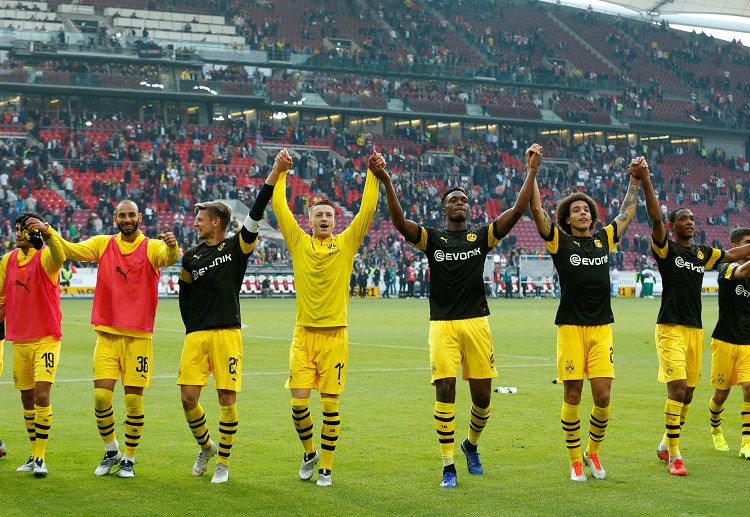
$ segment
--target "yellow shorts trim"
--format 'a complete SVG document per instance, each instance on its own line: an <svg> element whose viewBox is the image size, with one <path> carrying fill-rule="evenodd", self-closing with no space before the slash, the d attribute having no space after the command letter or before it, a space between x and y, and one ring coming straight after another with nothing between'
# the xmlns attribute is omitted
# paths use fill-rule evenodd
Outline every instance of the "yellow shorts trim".
<svg viewBox="0 0 750 517"><path fill-rule="evenodd" d="M697 386L701 375L704 333L702 329L679 325L665 324L656 324L655 337L659 365L658 382L666 383L678 380L686 380L688 388Z"/></svg>
<svg viewBox="0 0 750 517"><path fill-rule="evenodd" d="M60 355L61 342L52 338L43 338L37 342L14 343L13 349L14 365L14 384L17 390L27 390L34 389L37 382L45 382L54 383Z"/></svg>
<svg viewBox="0 0 750 517"><path fill-rule="evenodd" d="M94 352L93 367L94 380L113 380L122 379L123 386L146 387L150 385L152 375L153 357L152 339L97 332L97 339Z"/></svg>
<svg viewBox="0 0 750 517"><path fill-rule="evenodd" d="M721 390L728 390L734 385L750 382L750 345L739 345L730 343L714 338L711 343L712 358L711 377L711 384L713 388Z"/></svg>
<svg viewBox="0 0 750 517"><path fill-rule="evenodd" d="M474 379L490 379L498 376L495 364L494 349L488 317L480 317L460 320L448 320L430 321L428 342L430 351L431 382L446 378L456 378L460 363L463 380Z"/></svg>
<svg viewBox="0 0 750 517"><path fill-rule="evenodd" d="M242 384L242 368L243 350L241 330L224 328L198 331L185 335L177 381L177 385L207 386L209 375L213 373L215 389L240 392Z"/></svg>
<svg viewBox="0 0 750 517"><path fill-rule="evenodd" d="M557 364L558 378L562 380L583 380L584 374L588 378L615 378L614 369L613 339L612 326L608 324L593 326L559 325L557 333Z"/></svg>
<svg viewBox="0 0 750 517"><path fill-rule="evenodd" d="M332 394L341 394L344 390L348 365L348 334L347 327L321 328L297 325L294 330L289 357L289 376L285 384L286 389L316 389L319 393Z"/></svg>

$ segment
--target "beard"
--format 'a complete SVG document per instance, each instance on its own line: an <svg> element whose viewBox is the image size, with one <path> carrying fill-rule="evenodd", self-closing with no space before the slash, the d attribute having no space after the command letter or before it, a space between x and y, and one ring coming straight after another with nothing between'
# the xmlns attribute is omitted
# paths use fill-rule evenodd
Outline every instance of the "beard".
<svg viewBox="0 0 750 517"><path fill-rule="evenodd" d="M133 234L137 231L139 227L139 223L137 221L131 224L133 225L129 228L124 228L124 225L117 223L118 228L121 233L126 236L129 236Z"/></svg>

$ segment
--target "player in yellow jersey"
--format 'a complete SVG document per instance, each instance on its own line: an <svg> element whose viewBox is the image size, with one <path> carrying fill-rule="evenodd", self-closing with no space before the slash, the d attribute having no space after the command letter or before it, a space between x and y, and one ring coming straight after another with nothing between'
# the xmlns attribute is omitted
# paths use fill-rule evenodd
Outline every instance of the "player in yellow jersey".
<svg viewBox="0 0 750 517"><path fill-rule="evenodd" d="M158 298L159 268L173 265L178 260L179 250L174 235L167 231L160 240L148 239L138 228L143 217L134 201L124 200L118 204L113 220L120 231L117 235L100 235L79 243L63 241L66 257L71 259L98 263L97 282L91 319L97 338L94 354L94 405L97 426L105 446L105 454L95 472L97 476L107 475L115 465L120 464L119 477L134 477L134 459L144 426L143 389L150 384L153 364L152 337L154 320ZM114 411L112 405L113 391L118 378L122 378L125 394L126 417L125 424L125 447L124 456L119 450L119 444L116 438Z"/></svg>
<svg viewBox="0 0 750 517"><path fill-rule="evenodd" d="M45 459L48 439L52 424L52 409L50 401L50 391L56 375L61 345L61 321L59 281L59 271L65 259L59 236L50 226L42 222L37 214L25 213L16 219L16 250L5 255L0 266L0 310L7 327L7 339L13 342L14 364L14 385L21 393L25 424L32 446L32 454L26 463L17 468L18 472L33 472L34 477L46 477L48 471ZM41 241L34 242L33 233L47 241L48 246L43 246Z"/></svg>
<svg viewBox="0 0 750 517"><path fill-rule="evenodd" d="M285 386L291 390L293 422L305 452L299 475L304 481L312 478L317 461L321 461L317 482L318 486L330 486L333 457L340 427L339 398L344 389L348 361L347 307L349 296L349 281L352 272L354 257L362 242L377 207L380 181L373 173L374 168L384 169L385 162L380 154L376 153L369 158L368 170L359 212L348 227L341 234L334 234L335 220L335 207L330 200L317 201L309 210L309 224L312 236L300 228L288 206L286 196L286 178L293 161L287 151L283 149L277 156L274 166L281 173L273 194L273 209L287 245L291 251L297 295L296 302L296 324L290 350L290 374ZM313 421L308 407L312 388L320 392L323 417L321 435L321 455L317 452L313 443Z"/></svg>
<svg viewBox="0 0 750 517"><path fill-rule="evenodd" d="M0 322L0 375L2 374L3 368L3 349L5 337L5 323L3 318ZM0 459L4 458L7 453L7 447L1 439L0 441Z"/></svg>

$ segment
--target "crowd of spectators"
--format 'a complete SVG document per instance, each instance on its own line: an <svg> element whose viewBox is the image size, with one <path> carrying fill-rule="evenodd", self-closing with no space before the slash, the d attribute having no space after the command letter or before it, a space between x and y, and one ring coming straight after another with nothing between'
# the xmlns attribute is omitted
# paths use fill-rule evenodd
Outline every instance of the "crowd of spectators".
<svg viewBox="0 0 750 517"><path fill-rule="evenodd" d="M355 134L315 126L295 127L285 121L265 122L257 126L229 120L221 128L190 126L176 119L168 123L127 121L120 114L119 129L96 131L99 120L94 113L62 114L59 121L33 114L7 112L0 114L0 119L36 132L42 145L16 140L0 147L0 240L4 248L14 245L13 220L23 210L40 211L67 238L75 240L110 230L115 201L129 197L138 203L144 215L144 229L152 235L166 228L174 231L183 249L195 243L191 209L196 199L237 199L250 206L274 156L259 160L256 147L266 139L302 146L307 138L324 138L339 151L343 161L303 149L296 164L299 176L312 178L312 190L290 199L294 211L302 215L310 202L323 197L331 198L342 208L356 212L364 178L363 163L372 146L384 137L365 133ZM666 217L666 205L715 206L721 207L698 222L697 241L706 242L708 226L725 226L750 206L750 172L744 158L727 157L723 150L689 149L664 143L633 146L623 142L603 144L588 140L566 144L552 140L540 142L554 163L546 163L538 178L545 208L553 215L557 200L576 189L589 193L601 207L603 221L616 217L629 180L626 165L634 155L645 154L651 163L654 180ZM446 186L461 185L470 192L470 225L481 225L511 206L523 181L522 152L532 143L531 139L506 131L478 140L454 140L438 155L430 153L429 137L417 136L409 143L380 145L393 176L394 185L408 217L428 226L442 225L441 195ZM423 296L421 291L410 291L409 284L418 286L424 258L401 239L389 223L386 204L382 203L356 262L356 272L366 271L371 279L375 271L407 289L400 295ZM690 165L671 169L670 175L663 174L663 165L686 154L703 167L715 167L715 172L698 185L691 177ZM500 264L515 264L519 253L542 253L542 244L522 249L513 233L499 245ZM288 264L288 255L279 243L265 238L256 253L256 263ZM620 251L640 253L648 249L647 236L635 234L624 239ZM56 190L65 202L47 207L38 192ZM647 224L645 205L640 201L635 221ZM497 214L487 212L488 201L496 202ZM614 256L613 265L623 268L622 256Z"/></svg>

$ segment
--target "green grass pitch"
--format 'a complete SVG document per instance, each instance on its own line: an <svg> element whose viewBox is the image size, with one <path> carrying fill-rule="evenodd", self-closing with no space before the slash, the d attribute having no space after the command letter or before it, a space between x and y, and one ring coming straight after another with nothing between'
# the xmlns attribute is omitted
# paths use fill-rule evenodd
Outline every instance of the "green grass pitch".
<svg viewBox="0 0 750 517"><path fill-rule="evenodd" d="M291 422L289 396L283 385L287 372L288 348L294 322L294 300L242 300L244 328L244 386L239 398L240 429L232 452L230 482L220 486L210 485L210 473L199 479L190 475L197 447L183 417L175 380L184 332L175 300L161 300L154 340L154 380L145 395L146 424L138 453L135 479L97 478L92 474L104 451L93 419L91 361L95 337L89 322L91 300L63 300L64 332L61 362L52 395L54 422L47 454L50 477L40 481L14 470L30 455L17 391L12 386L12 345L5 345L5 372L0 381L0 435L10 450L0 465L0 506L4 515L220 515L243 514L288 515L430 515L533 514L537 515L710 514L746 514L748 461L738 459L740 391L735 388L726 407L724 429L732 451L723 454L712 449L708 417L710 351L704 350L703 383L698 387L683 435L682 448L690 474L685 478L673 478L656 458L655 447L662 434L665 387L657 383L654 326L659 300L614 300L616 377L612 395L612 416L601 456L609 478L576 484L570 481L559 421L562 387L550 382L555 376L555 300L489 300L500 385L518 387L518 394L493 394L493 415L479 445L486 474L470 477L457 446L458 489L440 490L441 462L432 419L434 390L429 384L427 347L428 305L425 300L352 300L349 307L350 359L347 386L341 402L342 428L334 464L333 487L324 489L296 478L302 451ZM470 402L467 383L458 383L456 425L457 441L465 436ZM211 383L202 395L212 435L218 439L218 404ZM707 346L716 318L716 299L703 299ZM117 431L123 444L124 401L119 383L115 393ZM586 391L581 406L585 442L591 398ZM318 443L320 424L319 399L314 393L312 401Z"/></svg>

